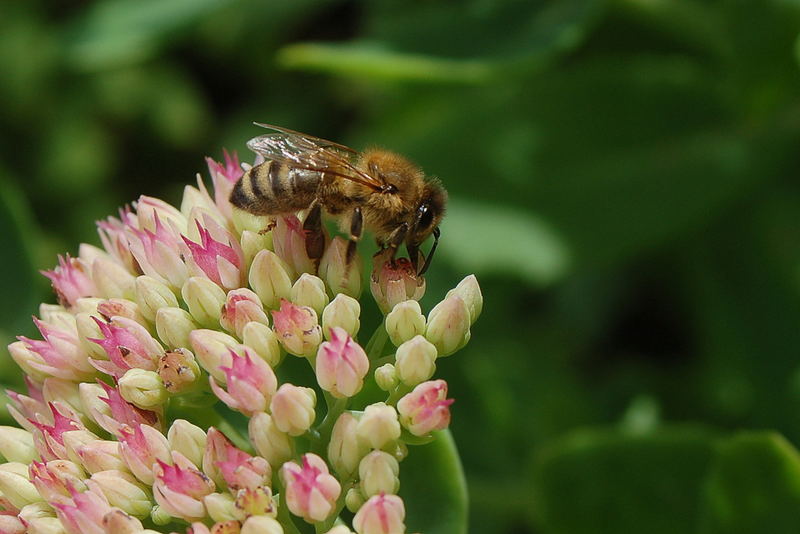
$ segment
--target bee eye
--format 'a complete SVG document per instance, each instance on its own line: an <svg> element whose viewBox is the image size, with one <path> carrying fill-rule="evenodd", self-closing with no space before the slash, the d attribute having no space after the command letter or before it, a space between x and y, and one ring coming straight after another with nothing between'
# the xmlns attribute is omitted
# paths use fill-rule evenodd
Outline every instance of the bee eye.
<svg viewBox="0 0 800 534"><path fill-rule="evenodd" d="M421 205L418 211L418 215L417 230L424 230L430 227L433 221L433 213L427 205Z"/></svg>

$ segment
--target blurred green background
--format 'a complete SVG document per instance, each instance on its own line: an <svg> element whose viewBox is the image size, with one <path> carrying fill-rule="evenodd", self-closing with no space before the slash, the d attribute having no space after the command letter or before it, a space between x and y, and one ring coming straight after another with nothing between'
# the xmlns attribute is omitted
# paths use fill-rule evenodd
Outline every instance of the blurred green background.
<svg viewBox="0 0 800 534"><path fill-rule="evenodd" d="M471 499L471 533L800 532L800 394L800 45L800 4L796 1L536 0L129 0L55 2L10 0L0 3L0 296L0 332L7 343L19 332L30 334L37 301L53 299L39 269L52 267L57 252L76 252L79 241L98 242L93 223L143 193L178 202L183 186L205 169L203 155L220 158L222 146L247 155L244 141L261 133L251 121L270 122L362 148L374 143L405 154L445 182L452 200L424 304L431 306L466 273L477 273L487 302L467 349L438 365L456 400L452 428L464 462ZM9 358L2 358L0 377L6 385L21 381Z"/></svg>

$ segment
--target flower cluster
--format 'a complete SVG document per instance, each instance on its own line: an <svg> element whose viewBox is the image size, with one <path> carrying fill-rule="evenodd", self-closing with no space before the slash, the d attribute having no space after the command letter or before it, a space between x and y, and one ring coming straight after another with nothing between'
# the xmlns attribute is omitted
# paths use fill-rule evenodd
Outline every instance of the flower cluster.
<svg viewBox="0 0 800 534"><path fill-rule="evenodd" d="M97 224L103 248L82 244L77 257L64 256L48 276L60 304L42 304L35 322L42 339L22 337L8 347L12 357L26 375L27 394L9 392L9 411L20 427L0 427L0 529L1 533L129 534L186 530L191 533L297 533L299 521L313 524L316 532L334 534L352 532L340 516L345 507L353 513L352 529L359 534L397 534L405 532L405 506L399 495L401 465L410 445L424 443L449 424L451 402L445 381L433 379L438 358L450 355L468 343L471 326L481 312L482 296L474 276L467 277L425 316L418 302L426 287L406 260L389 261L381 253L375 257L369 288L385 318L365 344L359 342L362 278L362 260L345 263L347 243L340 237L330 239L318 267L306 254L301 220L295 214L270 220L234 210L227 197L243 171L236 157L226 154L225 164L208 160L214 194L202 185L186 188L179 208L143 195L133 206ZM312 367L315 383L293 384L282 371L305 360Z"/></svg>

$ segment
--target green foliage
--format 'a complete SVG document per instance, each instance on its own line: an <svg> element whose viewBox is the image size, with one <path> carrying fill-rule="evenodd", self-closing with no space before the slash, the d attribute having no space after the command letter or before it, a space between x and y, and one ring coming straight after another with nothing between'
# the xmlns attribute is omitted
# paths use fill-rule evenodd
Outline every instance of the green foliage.
<svg viewBox="0 0 800 534"><path fill-rule="evenodd" d="M470 488L469 529L475 532L585 532L594 516L593 532L781 532L796 526L787 510L796 504L794 445L800 444L800 181L800 51L800 7L795 1L591 0L414 1L312 0L273 3L256 0L43 2L34 0L0 6L0 168L0 232L4 268L0 330L8 342L25 329L46 284L34 271L52 267L57 252L76 252L79 241L98 243L92 223L143 193L175 201L208 155L220 158L222 145L249 159L243 142L260 132L251 121L276 123L362 148L377 144L407 155L445 183L452 199L425 299L433 304L467 272L477 273L487 302L466 351L439 364L455 399L452 428ZM464 502L455 486L443 493L459 515ZM2 383L19 382L6 358L0 369ZM778 434L730 434L741 428L771 429ZM410 526L425 532L449 532L427 524ZM408 461L435 450L439 445L417 449ZM425 479L413 479L402 490L424 487Z"/></svg>

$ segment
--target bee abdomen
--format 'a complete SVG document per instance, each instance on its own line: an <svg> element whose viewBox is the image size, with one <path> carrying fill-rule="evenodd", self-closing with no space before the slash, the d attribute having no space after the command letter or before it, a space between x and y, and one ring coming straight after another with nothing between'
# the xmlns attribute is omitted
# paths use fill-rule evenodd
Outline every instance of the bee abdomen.
<svg viewBox="0 0 800 534"><path fill-rule="evenodd" d="M315 198L321 177L320 173L298 169L290 168L284 164L273 161L268 161L250 168L235 185L230 197L231 203L237 207L258 215L269 215L293 212L306 208Z"/></svg>

